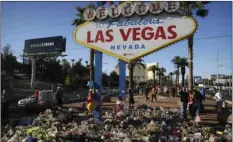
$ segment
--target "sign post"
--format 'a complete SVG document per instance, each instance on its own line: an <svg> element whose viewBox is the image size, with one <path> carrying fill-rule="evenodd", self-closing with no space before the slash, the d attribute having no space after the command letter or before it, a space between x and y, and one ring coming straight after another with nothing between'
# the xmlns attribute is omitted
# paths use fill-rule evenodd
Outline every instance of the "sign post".
<svg viewBox="0 0 233 142"><path fill-rule="evenodd" d="M32 60L31 68L32 72L31 70L31 89L35 89L34 86L35 88L35 83L36 69L36 58L33 56L32 55L31 62Z"/></svg>
<svg viewBox="0 0 233 142"><path fill-rule="evenodd" d="M94 73L95 71L94 81L95 83L98 87L97 96L98 94L98 102L99 104L97 108L96 109L99 113L100 115L101 113L101 108L102 102L101 104L102 100L101 102L102 96L102 88L103 90L102 85L102 56L103 56L101 52L97 51L95 51L95 66Z"/></svg>
<svg viewBox="0 0 233 142"><path fill-rule="evenodd" d="M126 94L125 90L126 92L126 63L124 61L120 60L119 65L119 97L120 95L123 99L125 96L125 92Z"/></svg>
<svg viewBox="0 0 233 142"><path fill-rule="evenodd" d="M102 59L103 57L102 52L98 51L96 51L94 52L95 56L95 67L94 72L95 76L94 77L94 81L99 87L97 94L98 96L98 102L99 104L96 109L98 112L100 117L101 117L101 113L102 101L101 102L102 98L102 88L103 90L102 83ZM100 7L98 6L102 6L103 3L101 2L97 2L97 6Z"/></svg>
<svg viewBox="0 0 233 142"><path fill-rule="evenodd" d="M31 58L32 63L31 70L31 89L34 89L35 85L36 67L36 58L38 55L47 54L53 54L56 56L63 52L65 52L66 48L66 38L64 38L61 36L57 36L53 37L50 37L34 39L25 40L25 42L24 53Z"/></svg>
<svg viewBox="0 0 233 142"><path fill-rule="evenodd" d="M126 87L125 75L126 75L126 61L127 63L158 51L187 38L195 32L197 28L197 22L191 17L183 16L177 12L180 6L179 1L168 1L164 2L158 1L160 2L136 2L135 4L131 2L126 2L121 5L112 5L108 8L99 4L97 9L88 8L84 10L83 16L86 22L78 26L75 30L73 34L74 41L83 46L96 50L95 55L95 82L100 87L98 95L101 97L102 77L102 53L104 53L120 59L119 68L120 73L119 80L119 95L124 96L124 92Z"/></svg>

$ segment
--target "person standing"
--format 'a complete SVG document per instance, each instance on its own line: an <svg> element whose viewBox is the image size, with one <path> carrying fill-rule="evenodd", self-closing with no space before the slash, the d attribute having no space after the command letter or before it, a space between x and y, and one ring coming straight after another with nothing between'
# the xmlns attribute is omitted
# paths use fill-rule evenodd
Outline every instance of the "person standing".
<svg viewBox="0 0 233 142"><path fill-rule="evenodd" d="M155 84L152 88L152 96L151 101L152 103L154 98L157 103L157 96L158 92L157 94L158 90L156 88Z"/></svg>
<svg viewBox="0 0 233 142"><path fill-rule="evenodd" d="M145 85L144 90L145 95L146 99L146 101L149 100L148 93L149 95L149 86L147 85Z"/></svg>
<svg viewBox="0 0 233 142"><path fill-rule="evenodd" d="M59 88L58 86L56 93L56 97L58 106L61 107L62 107L63 91L60 86Z"/></svg>
<svg viewBox="0 0 233 142"><path fill-rule="evenodd" d="M216 100L216 104L215 111L216 111L220 108L222 107L220 107L222 103L222 94L221 94L219 89L217 93L216 93L214 97Z"/></svg>
<svg viewBox="0 0 233 142"><path fill-rule="evenodd" d="M205 110L204 107L203 103L205 100L206 91L205 88L202 88L200 92L202 97L201 106L200 110L201 108L201 110Z"/></svg>
<svg viewBox="0 0 233 142"><path fill-rule="evenodd" d="M181 107L180 105L181 109L181 113L184 119L185 118L186 120L187 116L187 110L188 100L189 96L187 92L186 87L182 87L184 88L180 91L180 103Z"/></svg>
<svg viewBox="0 0 233 142"><path fill-rule="evenodd" d="M42 89L37 89L34 94L36 104L39 100L39 91Z"/></svg>
<svg viewBox="0 0 233 142"><path fill-rule="evenodd" d="M134 104L134 91L130 88L128 89L129 99L129 107L133 108Z"/></svg>
<svg viewBox="0 0 233 142"><path fill-rule="evenodd" d="M189 109L189 113L191 117L192 115L192 110L194 101L193 100L193 92L189 91L188 90L189 98L189 103L188 101Z"/></svg>
<svg viewBox="0 0 233 142"><path fill-rule="evenodd" d="M9 99L7 94L6 89L3 89L2 95L1 98L1 102L3 106L2 109L2 117L3 119L7 119L8 117L9 102Z"/></svg>
<svg viewBox="0 0 233 142"><path fill-rule="evenodd" d="M199 116L201 104L202 99L201 94L198 90L197 91L195 87L194 91L194 95L193 93L194 97L194 100L192 114L193 119L195 116Z"/></svg>

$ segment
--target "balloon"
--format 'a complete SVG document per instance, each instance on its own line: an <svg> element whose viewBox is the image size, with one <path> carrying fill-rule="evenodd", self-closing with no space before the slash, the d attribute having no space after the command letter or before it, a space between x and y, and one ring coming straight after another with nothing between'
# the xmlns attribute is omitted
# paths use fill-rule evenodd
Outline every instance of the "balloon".
<svg viewBox="0 0 233 142"><path fill-rule="evenodd" d="M91 111L95 110L95 109L98 105L98 103L96 102L92 102L88 104L87 107L88 110Z"/></svg>

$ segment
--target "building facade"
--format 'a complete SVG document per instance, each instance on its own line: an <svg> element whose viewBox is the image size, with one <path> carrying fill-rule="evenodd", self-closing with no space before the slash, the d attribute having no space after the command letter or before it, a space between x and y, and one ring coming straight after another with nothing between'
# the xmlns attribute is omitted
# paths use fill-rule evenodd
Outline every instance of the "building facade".
<svg viewBox="0 0 233 142"><path fill-rule="evenodd" d="M216 74L212 74L210 77L210 79L215 79L213 80L217 79L217 75ZM218 77L219 79L223 79L225 76L225 74L219 74Z"/></svg>
<svg viewBox="0 0 233 142"><path fill-rule="evenodd" d="M153 78L153 73L150 71L148 71L148 68L153 65L155 65L159 66L159 64L157 63L146 63L145 65L145 69L141 66L140 65L135 67L134 70L133 74L134 76L134 80L137 82L143 82L148 80L152 80ZM115 67L115 71L119 76L119 67L117 64ZM129 74L129 72L127 68L127 73L125 74ZM157 75L156 77L155 75L156 79L158 79Z"/></svg>

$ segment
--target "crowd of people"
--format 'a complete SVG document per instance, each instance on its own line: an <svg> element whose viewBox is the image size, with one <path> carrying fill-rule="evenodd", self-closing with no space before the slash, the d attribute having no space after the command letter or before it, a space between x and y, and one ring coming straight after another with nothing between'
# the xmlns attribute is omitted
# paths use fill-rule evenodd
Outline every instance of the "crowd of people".
<svg viewBox="0 0 233 142"><path fill-rule="evenodd" d="M165 86L161 86L157 84L153 85L149 85L147 84L142 87L141 88L138 84L135 88L136 89L130 88L128 90L129 102L129 106L130 108L134 107L134 103L135 103L134 99L134 95L138 95L140 94L145 96L146 101L149 101L149 94L151 94L151 102L158 102L158 96L162 96L173 97L178 96L180 97L179 101L181 114L184 119L188 119L187 118L189 114L191 118L195 120L199 120L200 118L199 116L200 112L205 110L203 103L205 100L206 94L206 90L204 87L199 90L198 89L194 87L193 91L187 90L186 86L176 88L174 85L170 88L169 88ZM215 109L217 111L222 107L223 101L223 97L219 90L215 95L216 104Z"/></svg>
<svg viewBox="0 0 233 142"><path fill-rule="evenodd" d="M203 88L199 91L195 87L193 91L189 91L186 87L180 87L176 90L174 85L170 88L169 88L165 86L161 86L157 84L153 85L151 85L147 84L142 87L141 88L138 84L135 88L129 88L128 91L128 96L129 106L130 108L134 107L135 102L134 97L136 95L141 93L141 94L145 96L145 100L147 101L151 100L152 104L155 100L156 104L159 100L158 101L158 96L167 96L172 97L179 96L180 98L179 103L180 101L180 110L183 118L186 119L189 114L193 119L198 119L201 110L204 110L204 107L203 102L205 101L205 97L206 93L205 88ZM57 87L57 89L55 93L56 97L57 105L62 108L63 101L62 103L63 97L63 90L61 87ZM215 111L216 109L216 111L220 109L223 101L220 91L218 91L215 95L216 103ZM4 117L7 117L8 103L5 102L7 102L5 90L3 90L2 95L2 101L4 105L3 113L2 113ZM35 91L35 101L38 102L39 98L39 93L42 89L39 89ZM90 96L90 92L89 90L88 96ZM151 94L151 96L149 99L149 94Z"/></svg>

